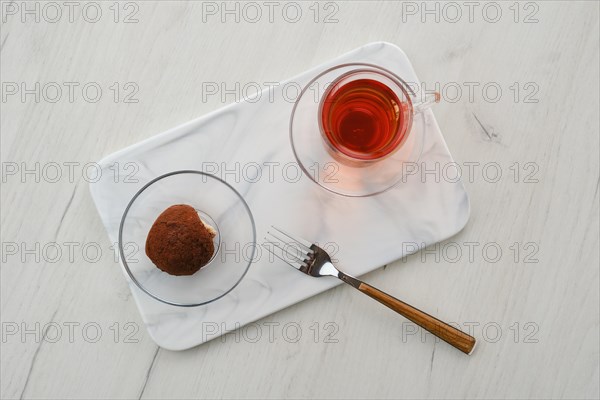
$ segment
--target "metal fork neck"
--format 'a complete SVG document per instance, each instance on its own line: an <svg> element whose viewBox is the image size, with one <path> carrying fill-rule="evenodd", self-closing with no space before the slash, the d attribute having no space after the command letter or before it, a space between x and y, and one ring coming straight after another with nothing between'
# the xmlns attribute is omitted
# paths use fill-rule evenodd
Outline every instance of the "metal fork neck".
<svg viewBox="0 0 600 400"><path fill-rule="evenodd" d="M334 276L356 288L358 288L362 282L358 279L339 270L330 262L326 260L321 266L318 271L320 276Z"/></svg>
<svg viewBox="0 0 600 400"><path fill-rule="evenodd" d="M354 287L358 289L360 285L362 282L358 279L344 273L340 271L338 271L338 278Z"/></svg>

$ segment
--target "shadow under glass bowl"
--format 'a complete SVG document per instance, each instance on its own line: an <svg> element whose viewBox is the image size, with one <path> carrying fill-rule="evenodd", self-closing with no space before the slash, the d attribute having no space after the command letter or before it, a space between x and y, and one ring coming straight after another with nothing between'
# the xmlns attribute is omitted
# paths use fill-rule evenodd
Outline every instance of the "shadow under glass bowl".
<svg viewBox="0 0 600 400"><path fill-rule="evenodd" d="M253 260L256 249L256 229L251 211L242 196L229 184L215 176L198 171L184 170L169 173L154 179L143 187L133 196L122 217L119 232L119 252L121 260L129 276L140 289L155 299L174 306L191 307L208 304L226 295L238 285L247 272ZM146 238L155 220L166 208L177 204L185 204L194 207L203 221L213 226L217 232L215 239L215 253L210 262L193 275L183 276L174 276L161 271L148 257L145 252Z"/></svg>

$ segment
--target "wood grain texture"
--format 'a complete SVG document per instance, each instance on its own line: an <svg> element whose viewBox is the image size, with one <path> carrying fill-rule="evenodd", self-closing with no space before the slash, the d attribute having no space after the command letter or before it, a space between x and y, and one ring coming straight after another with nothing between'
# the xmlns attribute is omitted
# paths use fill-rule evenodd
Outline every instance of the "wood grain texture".
<svg viewBox="0 0 600 400"><path fill-rule="evenodd" d="M538 1L537 23L523 23L524 8L517 24L507 3L502 3L504 17L497 24L485 21L478 10L472 23L465 16L458 22L422 20L420 15L403 20L402 2L338 2L337 23L314 22L308 2L303 8L306 18L296 23L263 18L255 23L211 18L204 22L201 2L139 1L138 23L115 23L109 3L103 3L101 21L21 22L20 15L4 17L0 26L0 81L33 84L98 82L104 97L94 104L81 97L53 102L15 95L0 102L0 155L4 166L79 162L72 179L51 180L10 174L1 184L1 227L2 253L0 306L2 325L0 386L2 398L283 398L599 398L599 340L599 88L598 2ZM455 160L478 168L463 179L471 199L471 218L466 228L454 238L363 277L366 281L474 334L479 343L476 353L467 358L420 330L345 287L339 287L265 318L257 325L181 353L158 350L146 334L89 194L80 166L236 100L233 96L204 96L203 83L214 82L233 88L236 84L277 82L375 39L389 41L404 49L427 88L440 84L443 99L434 112ZM64 253L60 260L10 252L6 243L26 244L29 249L57 242ZM63 333L57 341L53 330L36 336L35 324L59 323ZM125 83L136 83L138 103L124 103ZM492 84L487 99L481 91L488 82L500 85L503 96L493 103ZM102 257L82 256L81 247L92 242L102 249ZM483 174L485 163L497 163L503 176L493 180L493 165ZM121 89L117 103L110 88L117 81ZM71 259L65 243L80 243ZM94 323L102 329L101 338L94 343ZM471 98L467 83L479 83ZM451 91L457 84L463 91L457 99ZM72 341L65 323L74 326ZM300 340L292 340L300 327Z"/></svg>
<svg viewBox="0 0 600 400"><path fill-rule="evenodd" d="M456 328L408 304L368 284L361 282L358 287L358 290L364 293L410 320L419 326L445 341L459 350L466 354L470 354L473 350L476 343L476 339Z"/></svg>

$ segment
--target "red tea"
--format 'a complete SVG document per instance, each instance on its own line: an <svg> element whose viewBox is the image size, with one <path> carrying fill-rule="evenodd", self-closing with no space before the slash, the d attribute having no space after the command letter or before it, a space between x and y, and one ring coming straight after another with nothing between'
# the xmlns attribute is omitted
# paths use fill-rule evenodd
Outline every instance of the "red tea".
<svg viewBox="0 0 600 400"><path fill-rule="evenodd" d="M383 83L373 79L364 79L352 80L346 83L338 82L326 93L321 110L321 125L323 133L330 144L333 148L349 157L361 160L373 160L381 158L393 152L402 142L407 131L405 124L407 105L401 101L393 90Z"/></svg>

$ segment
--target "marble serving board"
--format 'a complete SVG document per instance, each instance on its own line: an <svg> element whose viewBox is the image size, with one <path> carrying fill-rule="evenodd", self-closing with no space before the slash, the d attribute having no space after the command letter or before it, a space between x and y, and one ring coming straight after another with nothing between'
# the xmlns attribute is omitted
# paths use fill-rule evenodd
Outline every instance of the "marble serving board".
<svg viewBox="0 0 600 400"><path fill-rule="evenodd" d="M294 104L282 90L288 81L303 86L323 70L342 63L359 62L376 64L394 72L409 82L419 82L408 58L399 48L388 43L377 42L366 45L282 83L269 93L263 92L260 97L233 104L110 155L99 162L104 172L99 182L90 185L91 193L111 241L116 243L122 214L133 195L145 184L157 176L176 170L204 170L225 179L245 198L254 216L259 244L272 224L320 244L330 243L330 250L336 249L335 257L346 272L355 275L367 273L417 250L452 236L463 228L469 218L469 200L462 183L431 179L419 179L419 173L385 193L372 197L352 198L336 195L321 188L305 176L295 178L298 170L289 139L289 119ZM123 271L150 336L161 347L172 350L182 350L198 345L340 284L335 278L309 278L269 255L258 247L254 262L240 284L225 297L205 306L186 308L167 305L151 298L134 285ZM444 165L453 161L432 112L428 110L424 114L426 129L421 165L433 169L435 164ZM136 163L136 184L125 178L132 172L122 167L127 163ZM261 177L257 180L256 165L262 170ZM115 179L116 169L123 175Z"/></svg>

